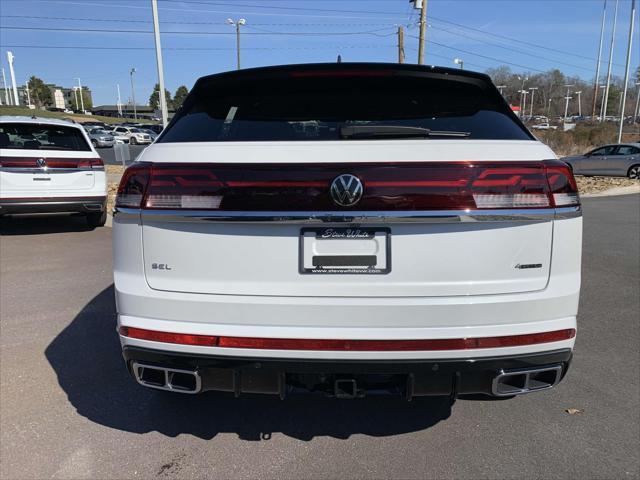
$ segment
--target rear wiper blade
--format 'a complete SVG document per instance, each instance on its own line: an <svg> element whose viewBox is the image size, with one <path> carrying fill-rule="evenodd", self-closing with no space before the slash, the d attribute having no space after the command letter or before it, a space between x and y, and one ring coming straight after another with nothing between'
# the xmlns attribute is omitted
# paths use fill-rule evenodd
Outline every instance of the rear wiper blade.
<svg viewBox="0 0 640 480"><path fill-rule="evenodd" d="M470 132L456 131L438 131L420 127L389 125L351 125L340 127L340 137L344 139L355 138L379 138L418 137L451 137L464 138L470 136Z"/></svg>

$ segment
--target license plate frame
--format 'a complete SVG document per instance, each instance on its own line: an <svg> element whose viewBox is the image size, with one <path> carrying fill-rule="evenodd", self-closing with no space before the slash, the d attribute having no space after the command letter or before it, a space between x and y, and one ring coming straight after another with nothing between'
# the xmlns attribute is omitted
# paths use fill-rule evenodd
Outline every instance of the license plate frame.
<svg viewBox="0 0 640 480"><path fill-rule="evenodd" d="M350 226L346 227L309 227L301 228L299 236L299 249L298 253L299 263L299 273L307 275L383 275L391 273L391 229L387 227L371 227ZM308 234L315 234L315 239L330 242L336 240L342 240L383 239L384 244L379 253L361 255L312 255L312 261L313 265L305 264L305 238L308 238ZM352 260L359 264L337 266L330 263L347 263ZM379 267L379 256L383 257L382 267Z"/></svg>

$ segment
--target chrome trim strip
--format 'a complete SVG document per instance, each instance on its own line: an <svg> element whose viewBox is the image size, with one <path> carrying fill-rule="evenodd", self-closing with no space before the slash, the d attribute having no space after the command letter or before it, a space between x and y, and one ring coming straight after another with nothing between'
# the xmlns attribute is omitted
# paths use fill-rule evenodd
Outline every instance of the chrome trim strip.
<svg viewBox="0 0 640 480"><path fill-rule="evenodd" d="M455 223L478 222L543 222L557 219L574 218L582 215L581 206L550 209L528 209L423 211L355 211L351 212L337 211L306 212L232 211L172 210L146 210L116 207L113 215L134 216L152 221L173 222L204 222L302 224L347 223L385 224L392 223Z"/></svg>
<svg viewBox="0 0 640 480"><path fill-rule="evenodd" d="M75 167L71 168L55 167L48 167L44 169L39 167L0 167L0 171L6 172L23 173L36 173L40 174L53 173L77 172L84 171L105 171L104 167Z"/></svg>

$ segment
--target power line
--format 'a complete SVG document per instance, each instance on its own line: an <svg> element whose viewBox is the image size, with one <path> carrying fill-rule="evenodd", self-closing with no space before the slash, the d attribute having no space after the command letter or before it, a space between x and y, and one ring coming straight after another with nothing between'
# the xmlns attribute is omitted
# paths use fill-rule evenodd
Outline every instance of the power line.
<svg viewBox="0 0 640 480"><path fill-rule="evenodd" d="M439 43L429 39L429 43L435 45L452 50L465 53L482 58L483 58L498 62L502 64L510 65L518 67L527 69L531 71L535 71L541 73L546 73L542 70L536 69L532 67L510 62L504 60L463 49L458 48ZM420 38L414 35L408 35L416 40Z"/></svg>
<svg viewBox="0 0 640 480"><path fill-rule="evenodd" d="M591 68L581 66L573 64L528 52L485 40L476 38L462 33L439 27L432 26L431 28L449 33L453 35L456 35L471 39L475 41L514 52L534 58L536 58L571 67L584 70L591 72Z"/></svg>
<svg viewBox="0 0 640 480"><path fill-rule="evenodd" d="M577 57L592 61L596 59L595 58L578 54L571 52L533 43L507 36L464 25L437 17L430 16L430 19L449 24L461 28L478 32L487 35L507 40L511 42L515 42L530 46L531 47L542 49L574 57Z"/></svg>
<svg viewBox="0 0 640 480"><path fill-rule="evenodd" d="M99 22L130 23L152 24L149 20L117 19L113 18L105 19L85 17L69 17L47 16L21 15L0 15L0 19L5 18L35 19L38 20L56 20L79 21ZM391 27L397 24L389 22L381 23L329 23L325 22L319 23L260 23L252 22L252 25L265 26L315 26L319 27L324 26L340 26L344 27L371 26L387 26ZM226 25L226 22L189 21L161 21L160 24L209 25Z"/></svg>
<svg viewBox="0 0 640 480"><path fill-rule="evenodd" d="M141 34L153 34L152 30L133 30L111 29L68 28L62 28L50 27L46 28L38 27L10 26L3 26L2 29L15 30L65 32L100 33L118 33ZM301 36L342 36L365 35L375 35L374 31L350 32L276 32L261 31L257 32L249 32L244 35L278 35ZM214 32L192 31L163 31L163 35L235 35L235 32Z"/></svg>
<svg viewBox="0 0 640 480"><path fill-rule="evenodd" d="M395 49L396 45L385 45L379 44L377 45L335 45L313 46L270 47L243 47L243 50L311 50L334 49L360 49L391 48ZM3 45L7 48L23 48L46 49L67 49L90 50L155 50L155 47L115 47L68 45ZM163 50L188 51L236 51L235 47L167 47L163 46Z"/></svg>

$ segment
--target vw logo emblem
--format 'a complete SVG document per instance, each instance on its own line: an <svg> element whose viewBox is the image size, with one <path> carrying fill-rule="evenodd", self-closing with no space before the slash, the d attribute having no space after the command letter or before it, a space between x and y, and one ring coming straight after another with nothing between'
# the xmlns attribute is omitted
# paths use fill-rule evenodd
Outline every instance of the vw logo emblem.
<svg viewBox="0 0 640 480"><path fill-rule="evenodd" d="M39 167L42 169L47 169L47 163L45 159L43 158L39 158L36 162L38 167Z"/></svg>
<svg viewBox="0 0 640 480"><path fill-rule="evenodd" d="M356 205L360 200L363 193L363 185L359 178L350 174L344 174L335 178L332 182L330 188L330 193L333 200L337 205L346 207Z"/></svg>

